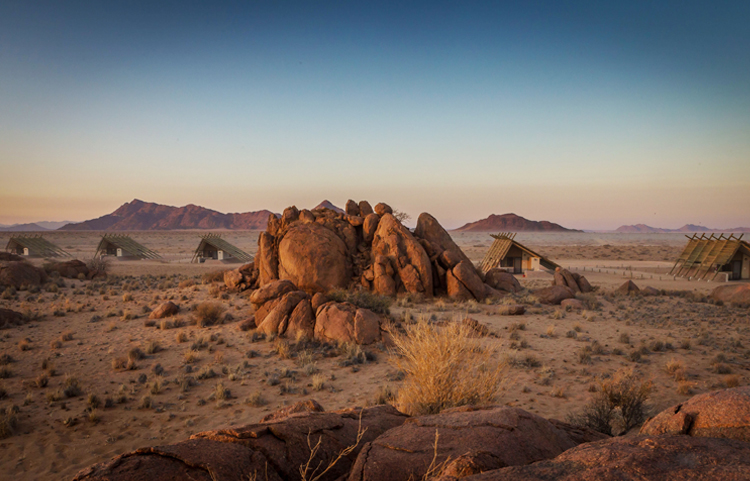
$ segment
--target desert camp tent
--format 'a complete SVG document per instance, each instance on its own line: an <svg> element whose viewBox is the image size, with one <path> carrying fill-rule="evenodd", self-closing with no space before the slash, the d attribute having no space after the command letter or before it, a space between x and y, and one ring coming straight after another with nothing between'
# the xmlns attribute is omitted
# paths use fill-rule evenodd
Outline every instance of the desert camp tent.
<svg viewBox="0 0 750 481"><path fill-rule="evenodd" d="M13 254L32 257L41 257L45 258L58 257L71 257L71 255L62 249L37 234L38 235L19 235L11 237L6 247L6 251Z"/></svg>
<svg viewBox="0 0 750 481"><path fill-rule="evenodd" d="M98 246L94 257L107 256L111 256L123 259L161 259L160 255L135 241L127 235L115 234L104 234Z"/></svg>
<svg viewBox="0 0 750 481"><path fill-rule="evenodd" d="M253 260L252 256L226 241L218 234L209 233L201 236L201 240L197 248L193 257L192 262L203 262L210 259L228 262L249 262Z"/></svg>
<svg viewBox="0 0 750 481"><path fill-rule="evenodd" d="M685 248L670 272L670 275L700 280L715 280L722 273L727 273L728 280L750 279L750 244L742 240L743 234L736 238L733 233L726 237L723 233L716 237L713 233L709 236L695 234L691 236L685 236L689 239Z"/></svg>
<svg viewBox="0 0 750 481"><path fill-rule="evenodd" d="M515 233L490 234L495 239L480 266L480 270L484 273L495 267L503 268L515 274L521 273L525 270L539 270L540 266L552 270L559 266L515 240Z"/></svg>

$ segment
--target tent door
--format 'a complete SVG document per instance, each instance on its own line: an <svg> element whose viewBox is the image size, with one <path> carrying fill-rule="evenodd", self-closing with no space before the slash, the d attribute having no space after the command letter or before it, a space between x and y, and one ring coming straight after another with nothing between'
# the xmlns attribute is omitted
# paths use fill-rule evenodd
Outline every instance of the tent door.
<svg viewBox="0 0 750 481"><path fill-rule="evenodd" d="M23 255L25 256L29 256L29 248L25 247L23 249Z"/></svg>
<svg viewBox="0 0 750 481"><path fill-rule="evenodd" d="M222 250L218 250L218 260L224 260L224 252Z"/></svg>
<svg viewBox="0 0 750 481"><path fill-rule="evenodd" d="M116 252L116 256L118 257L122 257L123 255L123 253L122 248L117 248Z"/></svg>
<svg viewBox="0 0 750 481"><path fill-rule="evenodd" d="M522 273L522 258L518 257L517 258L513 258L513 268L514 274L518 274Z"/></svg>
<svg viewBox="0 0 750 481"><path fill-rule="evenodd" d="M732 280L737 280L741 279L741 269L742 265L740 260L736 260L732 262Z"/></svg>

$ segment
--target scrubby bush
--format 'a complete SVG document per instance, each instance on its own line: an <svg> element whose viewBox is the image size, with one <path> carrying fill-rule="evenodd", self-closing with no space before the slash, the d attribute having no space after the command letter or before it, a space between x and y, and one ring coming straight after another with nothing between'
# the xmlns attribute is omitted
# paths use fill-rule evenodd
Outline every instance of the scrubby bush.
<svg viewBox="0 0 750 481"><path fill-rule="evenodd" d="M391 332L395 351L394 364L407 375L399 391L394 404L400 411L413 415L437 413L445 409L457 406L490 404L495 400L504 372L502 365L493 358L492 353L482 346L480 340L473 336L472 328L460 323L453 323L441 328L422 321L406 327L406 333Z"/></svg>
<svg viewBox="0 0 750 481"><path fill-rule="evenodd" d="M377 313L387 315L390 313L390 307L393 301L393 298L368 291L364 289L352 291L339 289L328 292L328 298L333 301L340 302L348 302L360 308L368 309Z"/></svg>
<svg viewBox="0 0 750 481"><path fill-rule="evenodd" d="M202 327L213 325L219 321L225 310L224 306L220 304L211 302L202 302L195 307L195 315L198 325Z"/></svg>
<svg viewBox="0 0 750 481"><path fill-rule="evenodd" d="M647 411L646 402L651 391L652 385L650 381L641 382L632 370L620 370L610 378L599 382L600 389L584 407L581 413L569 416L569 421L574 424L590 428L608 435L618 435L623 434L644 422L647 417Z"/></svg>

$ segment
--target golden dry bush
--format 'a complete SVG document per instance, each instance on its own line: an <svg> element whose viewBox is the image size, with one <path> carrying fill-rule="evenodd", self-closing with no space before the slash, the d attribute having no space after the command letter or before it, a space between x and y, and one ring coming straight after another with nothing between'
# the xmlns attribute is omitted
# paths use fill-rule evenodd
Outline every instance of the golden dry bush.
<svg viewBox="0 0 750 481"><path fill-rule="evenodd" d="M495 399L503 379L504 365L494 357L492 352L483 347L480 339L476 338L471 328L463 323L451 323L445 327L432 326L426 320L406 327L406 333L392 332L394 351L393 361L397 368L405 373L405 379L396 396L394 404L400 411L412 415L437 413L445 409L468 404L483 405L492 403Z"/></svg>

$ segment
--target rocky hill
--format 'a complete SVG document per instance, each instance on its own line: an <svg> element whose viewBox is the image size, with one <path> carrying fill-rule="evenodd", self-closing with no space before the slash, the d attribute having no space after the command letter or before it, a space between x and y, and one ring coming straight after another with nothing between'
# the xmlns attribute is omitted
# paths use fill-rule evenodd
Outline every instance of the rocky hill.
<svg viewBox="0 0 750 481"><path fill-rule="evenodd" d="M49 230L35 223L29 223L27 224L16 224L8 226L0 226L0 231L5 232L36 232Z"/></svg>
<svg viewBox="0 0 750 481"><path fill-rule="evenodd" d="M683 232L688 233L717 232L736 232L734 233L750 232L750 228L746 227L739 227L723 229L711 228L693 224L687 224L677 229L672 229L652 227L644 224L637 224L635 225L624 225L617 228L614 232L619 233L679 233Z"/></svg>
<svg viewBox="0 0 750 481"><path fill-rule="evenodd" d="M271 211L263 210L255 212L225 214L199 206L191 204L181 207L176 207L146 202L136 199L131 202L126 203L112 213L98 218L79 223L67 224L59 230L107 230L114 231L147 230L211 229L265 229Z"/></svg>
<svg viewBox="0 0 750 481"><path fill-rule="evenodd" d="M468 223L454 231L459 232L498 232L502 231L525 232L582 232L578 230L565 228L558 224L546 221L532 221L512 213L500 215L493 214L486 218L475 222Z"/></svg>

